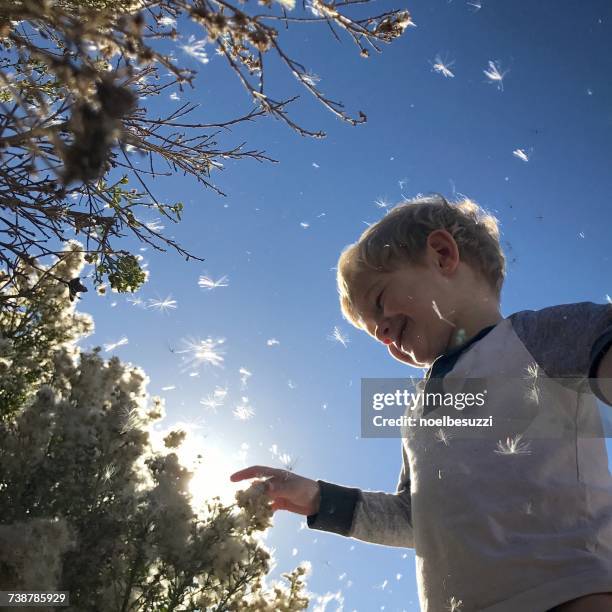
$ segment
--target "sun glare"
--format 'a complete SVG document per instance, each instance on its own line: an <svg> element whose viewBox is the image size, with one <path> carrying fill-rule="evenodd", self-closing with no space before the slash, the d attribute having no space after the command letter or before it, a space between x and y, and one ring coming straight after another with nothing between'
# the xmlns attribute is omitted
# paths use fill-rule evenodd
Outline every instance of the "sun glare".
<svg viewBox="0 0 612 612"><path fill-rule="evenodd" d="M223 504L230 505L235 502L234 496L237 490L245 488L245 482L232 483L229 478L232 473L245 466L240 452L231 453L229 450L207 440L197 433L191 432L176 451L183 464L193 472L190 488L194 510L202 508L205 502L215 496L220 497Z"/></svg>
<svg viewBox="0 0 612 612"><path fill-rule="evenodd" d="M155 451L165 453L176 452L181 464L193 473L189 486L189 490L192 496L192 505L195 511L205 510L205 502L218 495L223 505L235 504L235 492L249 487L250 481L231 482L229 477L233 473L245 467L249 445L244 442L233 450L226 446L213 441L201 433L202 426L199 421L189 422L178 421L170 426L153 428L150 433L152 445ZM167 448L164 444L164 439L171 431L184 430L187 434L179 447Z"/></svg>

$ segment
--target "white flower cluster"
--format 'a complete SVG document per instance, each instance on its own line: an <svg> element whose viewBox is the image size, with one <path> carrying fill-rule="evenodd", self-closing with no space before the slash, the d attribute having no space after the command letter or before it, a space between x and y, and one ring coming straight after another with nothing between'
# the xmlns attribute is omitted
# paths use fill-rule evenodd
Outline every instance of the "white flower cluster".
<svg viewBox="0 0 612 612"><path fill-rule="evenodd" d="M0 525L0 565L8 566L19 575L22 590L53 590L56 586L61 572L62 556L66 551L74 546L73 534L65 520L55 519L34 518L28 521L15 523L8 525Z"/></svg>
<svg viewBox="0 0 612 612"><path fill-rule="evenodd" d="M79 277L85 263L82 244L72 240L57 261L49 266L53 276L43 274L46 268L24 263L17 267L20 273L15 283L0 290L0 414L4 415L13 410L33 393L37 386L32 383L49 381L53 370L52 357L61 349L65 349L67 359L75 342L93 332L94 326L92 318L86 314L75 311L75 303L69 299L70 291L66 283Z"/></svg>
<svg viewBox="0 0 612 612"><path fill-rule="evenodd" d="M238 491L235 496L237 501L238 506L244 510L243 518L247 520L244 526L248 534L253 530L263 530L268 528L271 524L271 518L273 514L270 503L270 498L265 494L266 490L266 486L264 481L254 481L248 489Z"/></svg>

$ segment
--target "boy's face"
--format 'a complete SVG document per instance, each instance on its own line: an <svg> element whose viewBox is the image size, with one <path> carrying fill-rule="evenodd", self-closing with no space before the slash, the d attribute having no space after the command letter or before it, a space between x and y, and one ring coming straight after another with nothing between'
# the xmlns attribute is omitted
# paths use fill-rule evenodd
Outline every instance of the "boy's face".
<svg viewBox="0 0 612 612"><path fill-rule="evenodd" d="M387 341L389 353L396 359L418 368L428 367L440 355L446 352L451 343L455 329L452 273L457 266L444 254L428 247L424 267L406 263L392 273L370 273L364 276L356 292L356 305L368 333L383 343Z"/></svg>

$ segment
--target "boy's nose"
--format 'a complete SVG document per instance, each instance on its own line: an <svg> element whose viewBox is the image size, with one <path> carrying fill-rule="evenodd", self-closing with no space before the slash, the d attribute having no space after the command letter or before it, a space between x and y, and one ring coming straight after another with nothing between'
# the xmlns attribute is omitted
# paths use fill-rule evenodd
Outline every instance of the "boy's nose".
<svg viewBox="0 0 612 612"><path fill-rule="evenodd" d="M388 324L383 326L377 326L375 333L376 336L379 341L387 345L394 341L391 336L390 327Z"/></svg>

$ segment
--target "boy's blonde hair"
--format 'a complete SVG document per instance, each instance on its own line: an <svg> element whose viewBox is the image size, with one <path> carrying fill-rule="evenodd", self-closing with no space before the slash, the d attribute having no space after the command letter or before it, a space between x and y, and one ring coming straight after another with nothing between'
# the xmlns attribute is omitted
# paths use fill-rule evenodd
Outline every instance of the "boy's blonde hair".
<svg viewBox="0 0 612 612"><path fill-rule="evenodd" d="M419 266L424 265L426 241L431 232L438 229L445 229L452 235L458 247L460 258L480 274L499 300L505 275L505 259L499 243L500 235L497 219L467 197L451 204L441 195L418 197L395 206L379 221L364 231L357 242L346 247L341 253L337 268L337 283L342 312L345 318L359 329L364 326L355 308L353 291L362 275L368 272L394 272L403 262Z"/></svg>

